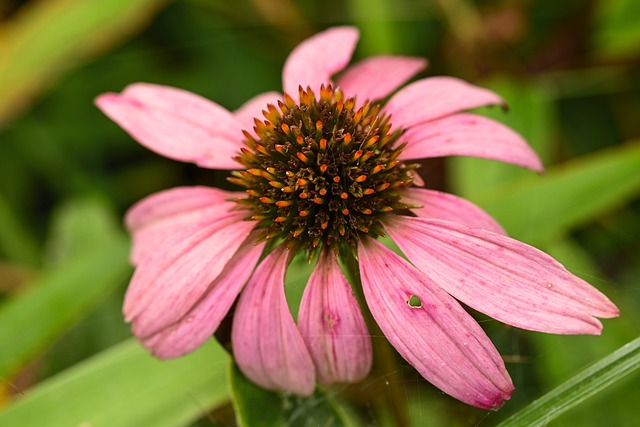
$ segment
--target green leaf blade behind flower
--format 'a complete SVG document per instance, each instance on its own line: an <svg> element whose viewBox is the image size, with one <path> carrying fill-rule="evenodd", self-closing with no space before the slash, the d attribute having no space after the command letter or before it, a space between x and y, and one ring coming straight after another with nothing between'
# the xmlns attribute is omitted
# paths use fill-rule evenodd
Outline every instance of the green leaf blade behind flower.
<svg viewBox="0 0 640 427"><path fill-rule="evenodd" d="M65 72L90 58L136 30L149 20L154 11L158 10L169 0L95 0L90 2L79 0L51 0L44 2L32 2L22 8L0 31L0 94L0 126L19 111L24 108L41 92L50 87L57 78Z"/></svg>
<svg viewBox="0 0 640 427"><path fill-rule="evenodd" d="M182 358L170 361L160 361L151 356L133 339L113 347L25 392L24 396L0 412L0 426L38 426L59 427L75 426L110 427L137 427L141 426L170 427L184 426L197 419L209 410L225 402L228 396L226 377L229 356L213 339L195 352Z"/></svg>
<svg viewBox="0 0 640 427"><path fill-rule="evenodd" d="M640 337L607 356L540 398L499 425L501 427L530 426L544 426L557 417L619 380L637 371L640 367Z"/></svg>
<svg viewBox="0 0 640 427"><path fill-rule="evenodd" d="M27 291L8 300L0 308L0 324L12 326L0 328L0 377L7 377L13 374L40 351L55 341L74 324L97 306L108 294L121 285L131 269L128 260L129 242L118 228L114 217L108 206L99 201L88 198L63 204L52 224L52 231L48 247L48 259L54 263L29 284Z"/></svg>
<svg viewBox="0 0 640 427"><path fill-rule="evenodd" d="M240 427L267 427L283 425L292 426L306 426L310 425L340 427L350 427L358 425L343 408L339 406L328 393L318 390L310 398L303 398L263 389L246 378L235 364L231 364L229 373L230 388L236 416L236 421Z"/></svg>
<svg viewBox="0 0 640 427"><path fill-rule="evenodd" d="M640 143L634 142L611 149L601 151L549 169L547 174L520 180L474 197L474 201L483 207L501 223L511 236L538 245L564 234L568 230L586 223L627 203L640 192Z"/></svg>

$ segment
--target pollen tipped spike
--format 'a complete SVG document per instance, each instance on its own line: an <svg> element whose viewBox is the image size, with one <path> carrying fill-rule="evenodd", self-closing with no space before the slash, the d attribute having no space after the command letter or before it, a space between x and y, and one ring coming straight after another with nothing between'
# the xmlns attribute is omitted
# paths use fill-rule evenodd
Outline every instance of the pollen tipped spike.
<svg viewBox="0 0 640 427"><path fill-rule="evenodd" d="M268 172L263 170L263 171L260 172L260 176L269 181L277 181L277 179L275 176Z"/></svg>
<svg viewBox="0 0 640 427"><path fill-rule="evenodd" d="M289 109L281 100L278 100L278 106L283 114L288 114L286 113L290 110Z"/></svg>
<svg viewBox="0 0 640 427"><path fill-rule="evenodd" d="M385 169L385 165L379 164L372 169L371 174L372 175L376 174L380 172Z"/></svg>
<svg viewBox="0 0 640 427"><path fill-rule="evenodd" d="M296 155L301 161L305 163L309 163L310 159L304 154L301 152L297 152Z"/></svg>
<svg viewBox="0 0 640 427"><path fill-rule="evenodd" d="M368 161L374 154L374 152L370 150L368 151L366 151L359 160L360 165L361 164Z"/></svg>
<svg viewBox="0 0 640 427"><path fill-rule="evenodd" d="M251 184L240 178L230 177L226 177L227 181L244 187L250 187Z"/></svg>

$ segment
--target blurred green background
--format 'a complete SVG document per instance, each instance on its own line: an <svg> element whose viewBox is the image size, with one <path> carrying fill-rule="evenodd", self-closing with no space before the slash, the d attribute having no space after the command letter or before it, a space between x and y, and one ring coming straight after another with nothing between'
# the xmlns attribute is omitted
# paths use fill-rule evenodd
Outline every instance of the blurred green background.
<svg viewBox="0 0 640 427"><path fill-rule="evenodd" d="M609 296L622 310L620 319L606 320L602 337L556 336L518 330L477 315L503 356L517 388L511 400L496 414L471 408L440 393L398 357L376 365L371 376L360 385L330 387L309 401L285 400L287 417L261 425L335 425L334 410L343 424L374 425L492 426L640 334L640 2L633 0L510 1L506 0L234 0L0 0L0 426L234 426L230 394L238 401L246 386L237 381L228 386L229 357L213 342L186 358L170 362L155 362L133 342L119 310L131 269L127 263L128 240L120 219L131 204L152 192L180 185L226 185L225 174L167 160L139 146L92 104L95 96L139 80L175 86L203 95L232 110L257 93L281 89L280 72L287 54L301 39L330 26L348 23L362 30L355 59L386 53L427 57L431 65L422 75L453 75L495 90L509 101L509 113L488 109L484 112L521 132L542 157L548 170L543 176L487 160L467 159L429 160L420 171L430 188L447 190L475 201L499 219L512 236L545 250ZM636 426L640 376L632 374L549 424L555 426ZM291 295L300 294L307 272L303 263L294 263L287 282ZM256 396L248 406L281 402L273 396ZM242 422L251 426L250 414Z"/></svg>

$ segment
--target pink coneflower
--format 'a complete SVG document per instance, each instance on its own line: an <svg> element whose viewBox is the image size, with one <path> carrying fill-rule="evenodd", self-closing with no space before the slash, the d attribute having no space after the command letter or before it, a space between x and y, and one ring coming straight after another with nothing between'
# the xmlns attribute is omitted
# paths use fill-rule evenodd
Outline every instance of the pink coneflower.
<svg viewBox="0 0 640 427"><path fill-rule="evenodd" d="M231 337L235 360L246 376L263 387L308 396L318 383L355 382L367 376L372 362L371 340L358 301L347 279L337 261L358 266L362 290L371 314L392 345L422 376L445 392L471 405L494 409L511 396L513 386L500 355L475 320L461 306L457 300L500 321L529 330L566 334L599 334L603 325L594 317L613 318L619 311L606 297L543 252L506 236L502 228L480 208L456 196L422 188L412 160L458 154L493 159L540 171L542 162L519 135L495 121L462 110L504 103L495 93L449 77L425 78L398 89L427 65L421 58L378 56L357 63L332 80L349 62L358 38L357 29L339 26L316 35L296 47L287 60L283 71L284 95L268 93L257 96L233 113L197 95L173 88L137 82L118 94L101 95L96 104L141 144L164 156L209 168L232 170L229 181L239 186L238 193L205 187L176 188L152 195L133 206L125 221L133 236L132 262L137 266L124 302L124 316L143 345L159 358L178 357L196 349L213 334L237 298ZM284 277L289 262L298 251L304 251L316 264L303 295L297 325L285 300ZM376 240L388 234L404 253L405 259Z"/></svg>

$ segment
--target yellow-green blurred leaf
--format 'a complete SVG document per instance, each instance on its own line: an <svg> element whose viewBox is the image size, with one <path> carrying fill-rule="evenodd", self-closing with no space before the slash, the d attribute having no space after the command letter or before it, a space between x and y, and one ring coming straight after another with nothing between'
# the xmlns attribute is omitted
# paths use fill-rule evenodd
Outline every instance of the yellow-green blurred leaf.
<svg viewBox="0 0 640 427"><path fill-rule="evenodd" d="M0 376L11 375L40 350L53 342L76 322L102 302L105 296L119 285L130 270L127 259L128 244L108 203L94 197L84 197L61 203L51 223L52 230L48 241L50 267L44 269L39 276L27 284L28 290L7 300L0 308L0 323L12 326L0 329Z"/></svg>
<svg viewBox="0 0 640 427"><path fill-rule="evenodd" d="M640 3L636 0L600 0L595 10L595 23L593 35L593 42L595 49L595 53L599 56L607 58L614 58L634 56L640 53L640 26L638 21L640 14Z"/></svg>
<svg viewBox="0 0 640 427"><path fill-rule="evenodd" d="M144 26L151 18L168 0L43 0L30 2L0 28L0 122L0 126L22 109L26 107L44 90L52 86L57 78L70 69L77 66L98 53L105 50Z"/></svg>
<svg viewBox="0 0 640 427"><path fill-rule="evenodd" d="M229 358L226 352L212 340L194 353L176 360L162 361L155 359L134 340L129 340L63 372L30 390L0 413L0 426L36 426L59 427L77 426L106 427L139 427L144 426L163 427L184 426L204 415L210 409L224 402L228 396L226 377Z"/></svg>
<svg viewBox="0 0 640 427"><path fill-rule="evenodd" d="M533 244L540 244L563 234L568 230L592 220L598 216L624 205L640 194L640 143L636 142L614 148L597 152L552 168L543 176L533 176L482 194L474 199L491 214L496 217L509 233L513 236Z"/></svg>

